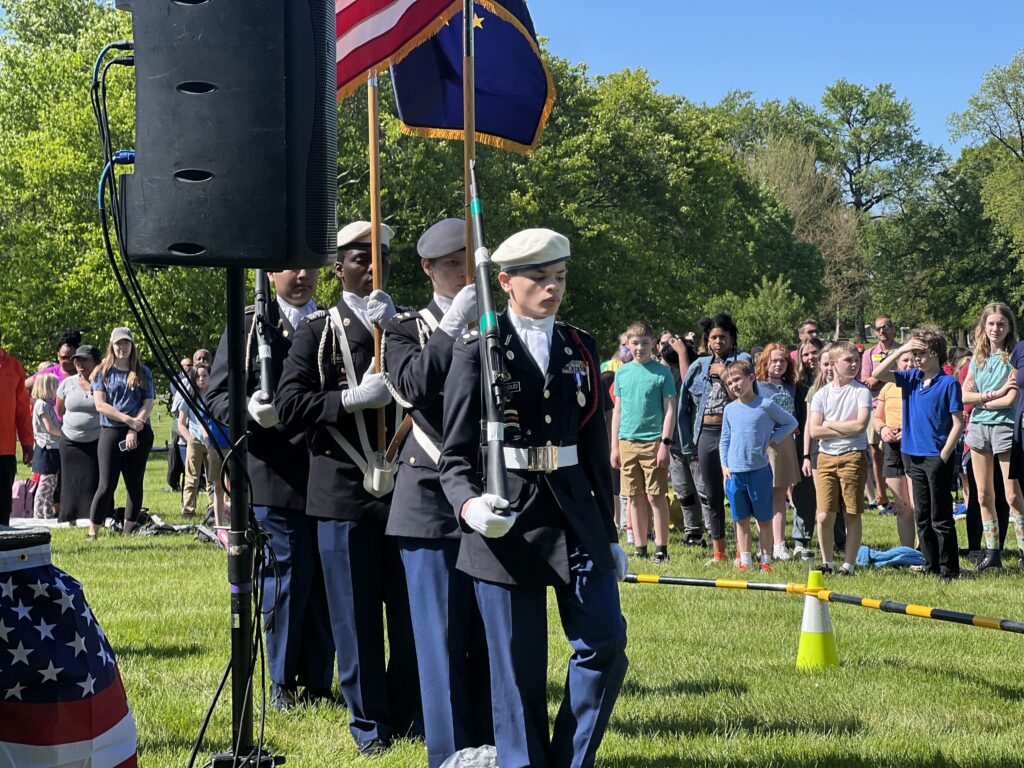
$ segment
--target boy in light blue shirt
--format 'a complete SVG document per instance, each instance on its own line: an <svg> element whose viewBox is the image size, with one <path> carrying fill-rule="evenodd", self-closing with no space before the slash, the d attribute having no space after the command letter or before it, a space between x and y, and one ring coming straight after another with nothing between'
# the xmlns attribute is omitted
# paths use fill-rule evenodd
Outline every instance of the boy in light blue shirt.
<svg viewBox="0 0 1024 768"><path fill-rule="evenodd" d="M723 461L722 468L733 521L737 528L738 569L744 571L752 568L751 538L749 517L753 516L758 521L760 552L759 566L762 571L772 572L771 561L773 549L773 479L767 453L768 446L777 444L797 428L797 419L771 399L763 398L757 393L753 366L747 361L737 361L726 366L724 380L727 388L734 400L725 407L719 448Z"/></svg>

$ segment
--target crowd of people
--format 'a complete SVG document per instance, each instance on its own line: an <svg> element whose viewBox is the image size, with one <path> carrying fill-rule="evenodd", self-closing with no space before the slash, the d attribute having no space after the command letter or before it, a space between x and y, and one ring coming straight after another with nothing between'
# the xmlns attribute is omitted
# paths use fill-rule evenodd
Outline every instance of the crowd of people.
<svg viewBox="0 0 1024 768"><path fill-rule="evenodd" d="M475 285L466 283L465 221L446 218L424 231L416 246L433 299L421 310L399 309L386 291L392 230L382 224L380 263L375 270L369 222L353 222L339 231L335 276L343 287L336 305L320 310L312 299L321 273L312 269L270 272L276 295L263 319L270 343L257 342L255 314L247 312L248 479L253 515L266 533L265 632L272 707L283 711L310 701L332 702L335 665L352 737L362 755L384 753L398 736L424 736L430 768L464 748L494 743L500 765L592 766L627 669L626 629L616 584L629 568L620 523L637 557L669 562L672 495L681 507L684 545L709 548L709 566L770 572L777 560L819 558L824 571L854 575L866 509L893 515L900 543L919 552L922 570L947 579L961 575L952 492L962 485L971 556L980 572L1000 568L1003 539L1012 521L1024 566L1024 502L1019 485L1024 348L1009 307L992 303L981 313L974 350L949 350L941 333L921 328L897 346L889 317L875 321L876 344L865 351L845 340L824 344L813 320L801 325L793 349L781 341L748 352L738 349L738 327L727 313L701 319L699 335L660 334L644 321L630 324L611 360L600 366L594 338L556 317L567 285L570 246L565 237L543 228L510 236L492 255L507 310L480 318ZM0 349L0 469L13 480L17 443L39 479L40 516L89 517L92 538L110 514L119 477L126 486L125 532L130 532L142 508L142 480L153 437L154 383L128 328L115 328L104 355L72 333L59 340L58 363L27 378L18 360ZM183 515L195 515L200 477L206 476L218 525L229 519L219 465L229 407L226 333L215 355L199 349L172 382L174 421L183 454ZM572 647L563 696L551 729L547 701L547 589L554 589L562 627ZM490 388L481 386L483 347L497 342L502 373ZM497 476L480 445L500 439L506 474ZM259 347L270 350L271 387L262 383ZM735 533L735 556L728 554L727 507Z"/></svg>
<svg viewBox="0 0 1024 768"><path fill-rule="evenodd" d="M114 494L123 478L127 496L122 531L132 533L143 504L143 485L146 463L154 440L149 418L156 398L152 372L140 362L132 330L120 326L112 331L105 356L92 344L82 344L82 334L75 329L64 332L58 342L58 363L41 365L37 372L27 377L21 362L5 351L0 351L0 371L5 371L0 415L3 443L3 488L10 489L16 468L16 447L20 442L24 464L31 465L34 488L33 516L38 519L56 519L74 526L83 517L89 520L88 538L93 541L114 513ZM0 524L9 524L11 511L10 490L0 495Z"/></svg>
<svg viewBox="0 0 1024 768"><path fill-rule="evenodd" d="M974 349L951 348L936 329L913 330L904 344L896 344L893 320L881 315L873 326L878 342L866 349L847 341L822 342L816 321L802 323L793 349L778 341L748 353L737 349L738 328L728 313L701 319L699 343L665 330L656 342L650 325L634 324L621 335L617 351L602 366L612 443L611 466L622 470L617 500L635 557L647 557L649 507L654 509L656 563L668 560L665 491L670 483L681 508L685 545L711 547L710 566L726 563L725 501L736 529L736 567L747 571L754 565L749 548L749 517L758 521L761 570L771 571L773 560L814 559L810 538L816 533L822 571L853 575L862 541L862 516L867 509L894 516L899 545L920 551L919 569L949 579L962 575L955 517L967 517L967 557L979 573L1003 567L1001 552L1010 523L1016 534L1018 564L1024 568L1024 508L1019 483L1024 471L1021 435L1020 365L1024 363L1024 341L1018 341L1015 315L1004 303L986 305L976 326ZM786 542L787 514L792 508L791 550ZM648 420L642 435L631 426L637 418Z"/></svg>

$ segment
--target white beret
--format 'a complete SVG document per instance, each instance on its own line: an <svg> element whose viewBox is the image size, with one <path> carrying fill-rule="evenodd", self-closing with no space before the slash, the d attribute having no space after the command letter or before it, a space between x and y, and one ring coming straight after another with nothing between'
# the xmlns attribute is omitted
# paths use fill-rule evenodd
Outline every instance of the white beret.
<svg viewBox="0 0 1024 768"><path fill-rule="evenodd" d="M371 244L371 223L366 221L356 221L346 225L337 233L337 249L353 243ZM394 230L383 222L380 226L380 240L382 246L389 246L391 240L394 235Z"/></svg>
<svg viewBox="0 0 1024 768"><path fill-rule="evenodd" d="M512 235L499 245L492 255L492 262L497 265L504 271L548 264L569 259L570 255L570 245L568 239L562 235L549 229L537 228L520 231Z"/></svg>
<svg viewBox="0 0 1024 768"><path fill-rule="evenodd" d="M458 218L446 218L432 225L421 235L417 243L417 251L420 257L428 260L442 257L466 248L465 226L465 220Z"/></svg>

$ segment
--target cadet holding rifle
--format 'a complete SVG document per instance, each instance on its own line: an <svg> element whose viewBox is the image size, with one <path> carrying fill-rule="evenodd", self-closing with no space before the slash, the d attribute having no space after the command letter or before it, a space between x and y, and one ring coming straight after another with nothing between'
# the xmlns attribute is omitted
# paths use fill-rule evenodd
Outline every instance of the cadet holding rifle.
<svg viewBox="0 0 1024 768"><path fill-rule="evenodd" d="M565 237L548 229L529 229L511 236L496 250L491 261L500 268L499 283L508 300L508 310L495 318L507 373L501 385L506 398L502 425L489 425L483 438L493 446L496 433L503 432L507 498L485 492L481 466L495 463L481 458L481 333L472 331L455 343L444 397L444 439L440 463L444 492L458 515L463 532L457 567L471 576L486 629L498 763L504 768L527 766L592 766L626 671L626 624L620 609L617 581L626 575L626 556L619 545L612 515L608 435L598 407L599 377L595 364L597 346L591 336L555 318L565 290L569 244ZM546 589L554 586L563 628L574 652L570 660L564 697L551 736L548 730L546 691L547 650Z"/></svg>

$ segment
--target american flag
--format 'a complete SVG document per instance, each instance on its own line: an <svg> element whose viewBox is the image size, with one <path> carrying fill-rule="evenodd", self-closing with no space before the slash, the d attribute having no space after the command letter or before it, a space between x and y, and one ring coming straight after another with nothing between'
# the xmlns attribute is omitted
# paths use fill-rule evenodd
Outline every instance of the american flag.
<svg viewBox="0 0 1024 768"><path fill-rule="evenodd" d="M0 552L0 765L21 768L135 768L137 764L137 732L110 644L86 602L81 584L51 564L48 544Z"/></svg>
<svg viewBox="0 0 1024 768"><path fill-rule="evenodd" d="M337 85L339 97L347 95L362 82L368 72L382 70L397 61L438 30L463 4L457 0L353 0L335 0L337 51Z"/></svg>

